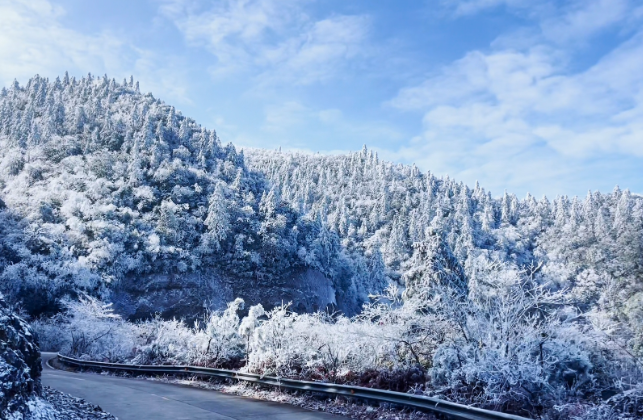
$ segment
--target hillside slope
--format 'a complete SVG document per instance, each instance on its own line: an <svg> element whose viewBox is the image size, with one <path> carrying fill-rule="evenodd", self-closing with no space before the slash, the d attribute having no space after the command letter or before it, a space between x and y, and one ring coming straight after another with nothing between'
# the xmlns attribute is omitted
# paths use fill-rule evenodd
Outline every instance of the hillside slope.
<svg viewBox="0 0 643 420"><path fill-rule="evenodd" d="M105 77L65 78L52 81L35 76L24 88L16 84L0 92L0 274L2 290L34 315L58 311L57 299L83 291L112 300L121 314L138 319L159 311L165 316L192 316L206 308L220 309L237 296L269 308L290 300L299 312L335 307L349 314L357 312L369 294L382 291L390 281L407 288L427 270L447 270L463 288L496 264L529 273L534 280L553 289L567 290L580 308L602 305L631 326L639 325L643 285L643 199L617 187L612 193L589 192L586 198L522 199L507 193L497 199L478 185L472 188L448 178L439 178L414 167L383 162L367 149L344 156L316 156L261 150L238 151L233 145L223 146L216 135L149 94L141 94L133 80L118 83Z"/></svg>
<svg viewBox="0 0 643 420"><path fill-rule="evenodd" d="M242 296L250 303L260 302L270 307L292 299L294 307L304 311L323 309L329 305L353 313L359 301L354 269L338 262L344 258L336 237L317 221L301 216L267 187L262 176L246 169L243 156L231 145L223 146L214 131L206 130L150 94L142 95L133 81L118 82L89 76L79 81L66 76L53 82L36 76L23 87L16 84L0 92L0 218L7 221L0 228L0 244L5 250L0 258L2 288L10 298L21 301L32 314L57 311L56 299L82 291L111 298L123 314L141 318L160 311L166 316L194 315L205 308L219 309L236 296Z"/></svg>
<svg viewBox="0 0 643 420"><path fill-rule="evenodd" d="M404 286L411 284L418 275L418 270L433 256L424 253L435 234L442 236L446 251L464 273L464 283L471 283L491 266L500 265L528 273L539 284L545 284L552 290L567 290L574 304L585 309L597 305L606 306L618 319L626 321L641 334L643 291L643 198L616 187L612 193L591 192L584 198L560 196L551 201L545 197L537 199L530 195L521 200L509 192L497 199L478 185L472 188L449 178L439 178L429 173L423 173L413 166L395 164L379 160L376 154L365 148L360 152L336 156L313 155L252 149L244 150L247 164L251 169L263 173L284 200L309 218L322 218L330 230L338 234L347 253L358 255L382 255L386 276ZM444 267L448 273L454 270Z"/></svg>

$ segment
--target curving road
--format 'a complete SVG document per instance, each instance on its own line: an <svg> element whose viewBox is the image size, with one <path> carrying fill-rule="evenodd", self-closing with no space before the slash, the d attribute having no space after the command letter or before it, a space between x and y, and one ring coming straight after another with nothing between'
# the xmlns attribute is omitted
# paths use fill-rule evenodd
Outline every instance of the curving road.
<svg viewBox="0 0 643 420"><path fill-rule="evenodd" d="M46 362L57 355L53 353L42 353L43 365L42 380L43 384L101 406L104 410L113 414L121 420L153 419L158 420L271 420L340 420L344 417L310 411L285 404L255 400L192 387L150 381L143 379L123 378L92 373L76 373L53 369Z"/></svg>

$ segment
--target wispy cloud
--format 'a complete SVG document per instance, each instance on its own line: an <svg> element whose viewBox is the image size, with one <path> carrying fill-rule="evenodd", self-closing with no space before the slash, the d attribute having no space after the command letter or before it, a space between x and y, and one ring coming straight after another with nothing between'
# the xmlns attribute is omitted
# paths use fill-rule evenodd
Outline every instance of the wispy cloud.
<svg viewBox="0 0 643 420"><path fill-rule="evenodd" d="M65 9L48 0L1 0L0 8L0 84L6 86L15 78L23 81L37 74L50 77L61 76L67 71L77 75L84 75L90 73L99 75L107 74L111 77L120 78L133 75L141 81L142 87L167 100L185 104L190 103L186 80L187 76L180 57L165 55L133 45L124 33L114 33L104 30L88 33L75 30L62 23L66 13Z"/></svg>
<svg viewBox="0 0 643 420"><path fill-rule="evenodd" d="M203 46L215 57L215 63L211 66L213 76L220 77L243 71L263 83L284 82L304 85L326 80L341 73L347 62L365 54L365 44L369 29L369 17L362 15L333 15L323 18L313 18L305 12L305 2L286 0L225 0L205 8L201 2L177 0L162 1L161 13L173 22L183 34L187 42L194 46Z"/></svg>
<svg viewBox="0 0 643 420"><path fill-rule="evenodd" d="M502 6L510 8L521 9L525 9L529 6L532 10L537 9L546 5L548 1L540 2L540 6L534 4L534 2L529 0L442 0L442 6L451 11L454 16L458 17L474 15L475 14Z"/></svg>
<svg viewBox="0 0 643 420"><path fill-rule="evenodd" d="M88 69L92 72L108 72L121 67L124 42L116 36L105 32L92 35L82 34L64 27L59 21L65 13L63 9L45 0L3 0L0 4L0 46L0 78L3 85L7 85L14 78L25 79L37 73L46 74L60 74L69 69Z"/></svg>
<svg viewBox="0 0 643 420"><path fill-rule="evenodd" d="M626 1L607 2L598 0L574 4L558 17L544 16L537 22L543 29L540 35L529 34L532 44L498 42L488 51L474 50L430 76L418 85L401 89L389 105L402 110L420 110L423 114L424 131L410 145L399 150L398 157L407 158L415 153L414 161L420 161L423 167L464 176L475 174L493 186L534 184L546 173L552 180L576 170L590 159L608 156L643 156L643 31L631 34L615 48L604 55L587 68L576 69L569 60L574 50L568 40L586 40L590 35L630 18ZM501 2L459 2L469 13ZM422 150L425 155L417 159L417 150Z"/></svg>
<svg viewBox="0 0 643 420"><path fill-rule="evenodd" d="M188 70L185 65L185 57L178 55L162 55L157 52L146 50L136 49L138 55L131 65L132 73L136 75L143 89L175 105L193 105L194 101L192 99L188 81L190 77Z"/></svg>
<svg viewBox="0 0 643 420"><path fill-rule="evenodd" d="M635 142L640 124L640 110L643 105L643 59L643 33L636 35L588 69L577 73L569 73L561 54L546 47L537 47L525 52L513 51L501 51L489 53L473 52L444 69L442 73L428 79L418 86L401 90L391 104L402 109L426 109L424 120L428 131L438 137L442 130L459 130L461 135L483 140L487 143L508 143L507 139L522 139L525 144L544 140L557 151L572 156L584 156L605 152L643 155L643 141Z"/></svg>
<svg viewBox="0 0 643 420"><path fill-rule="evenodd" d="M576 0L561 8L551 8L552 13L544 18L540 26L545 37L550 41L556 43L579 42L586 42L593 36L602 31L629 20L632 9L632 1L628 0Z"/></svg>
<svg viewBox="0 0 643 420"><path fill-rule="evenodd" d="M511 13L515 13L538 24L540 32L548 41L555 43L562 43L586 41L592 36L617 24L622 25L622 29L634 27L636 21L643 12L643 8L633 0L571 0L562 2L554 0L544 0L536 2L528 0L442 0L442 6L455 18L468 17L502 7Z"/></svg>

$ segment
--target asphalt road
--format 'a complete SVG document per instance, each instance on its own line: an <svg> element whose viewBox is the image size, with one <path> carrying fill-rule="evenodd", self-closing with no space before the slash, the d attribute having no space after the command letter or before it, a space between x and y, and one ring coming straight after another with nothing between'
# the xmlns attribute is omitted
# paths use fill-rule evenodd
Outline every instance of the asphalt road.
<svg viewBox="0 0 643 420"><path fill-rule="evenodd" d="M53 369L45 362L54 357L56 353L42 353L43 364L42 383L56 389L100 406L106 411L111 413L121 420L139 420L143 419L168 420L230 420L234 419L243 420L341 420L346 418L329 414L309 411L301 408L279 403L260 401L187 386L154 382L143 379L123 378L92 373L76 373Z"/></svg>

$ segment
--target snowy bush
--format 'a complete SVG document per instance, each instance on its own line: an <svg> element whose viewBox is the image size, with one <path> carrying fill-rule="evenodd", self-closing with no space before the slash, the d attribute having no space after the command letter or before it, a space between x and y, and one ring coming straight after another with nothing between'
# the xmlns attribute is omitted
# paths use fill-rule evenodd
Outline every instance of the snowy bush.
<svg viewBox="0 0 643 420"><path fill-rule="evenodd" d="M40 318L32 321L31 326L33 330L38 336L41 350L48 352L58 352L67 347L70 340L70 338L62 329L63 320L62 313L51 318Z"/></svg>
<svg viewBox="0 0 643 420"><path fill-rule="evenodd" d="M201 354L205 337L203 333L188 326L183 322L175 319L171 320L164 320L157 316L151 320L146 321L137 325L140 331L138 344L133 362L137 364L175 364L179 365L194 364Z"/></svg>
<svg viewBox="0 0 643 420"><path fill-rule="evenodd" d="M460 334L438 347L434 355L429 392L459 402L524 414L545 413L554 414L555 408L575 402L584 407L600 401L602 391L611 387L618 381L621 374L633 378L641 371L606 339L605 334L593 325L588 314L582 314L570 306L564 290L553 292L545 285L536 285L529 271L522 271L494 263L487 266L487 273L479 272L477 278L471 281L469 294L459 300L436 300L438 313L461 313L452 320L459 326ZM631 369L618 369L626 363ZM436 294L444 290L437 287Z"/></svg>
<svg viewBox="0 0 643 420"><path fill-rule="evenodd" d="M443 339L447 323L433 316L421 314L412 304L402 305L399 301L393 304L378 302L365 306L361 315L351 318L324 313L308 314L297 314L289 311L287 305L279 306L266 314L267 319L260 323L250 341L250 358L247 368L253 371L335 382L359 381L363 374L370 372L393 372L416 370L422 374L430 364L436 338ZM398 291L394 288L380 299L388 301L397 299Z"/></svg>
<svg viewBox="0 0 643 420"><path fill-rule="evenodd" d="M106 304L95 298L85 295L81 295L78 301L67 300L62 303L67 311L52 318L36 320L33 324L35 330L44 344L46 349L50 351L59 351L77 357L102 361L117 362L127 360L132 358L139 339L139 326L125 321L118 315L114 313L111 304Z"/></svg>

